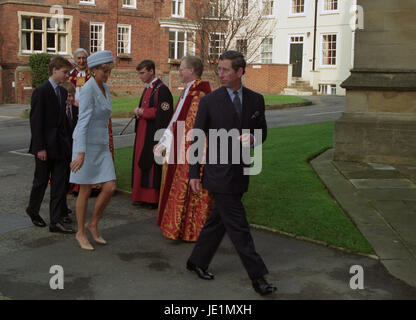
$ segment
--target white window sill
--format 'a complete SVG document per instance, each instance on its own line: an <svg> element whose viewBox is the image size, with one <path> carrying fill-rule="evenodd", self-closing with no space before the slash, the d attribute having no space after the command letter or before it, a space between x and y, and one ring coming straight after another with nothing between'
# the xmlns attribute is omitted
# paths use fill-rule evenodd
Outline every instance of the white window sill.
<svg viewBox="0 0 416 320"><path fill-rule="evenodd" d="M337 65L322 65L321 64L320 69L337 69Z"/></svg>
<svg viewBox="0 0 416 320"><path fill-rule="evenodd" d="M137 10L137 7L133 6L130 6L122 5L122 9L130 9Z"/></svg>
<svg viewBox="0 0 416 320"><path fill-rule="evenodd" d="M291 18L304 17L306 17L306 14L304 13L300 13L302 14L291 14L287 17Z"/></svg>
<svg viewBox="0 0 416 320"><path fill-rule="evenodd" d="M323 11L319 14L324 15L335 15L340 14L340 11L339 10L336 10L332 11Z"/></svg>
<svg viewBox="0 0 416 320"><path fill-rule="evenodd" d="M80 5L94 7L96 7L96 4L95 3L81 2L78 4Z"/></svg>

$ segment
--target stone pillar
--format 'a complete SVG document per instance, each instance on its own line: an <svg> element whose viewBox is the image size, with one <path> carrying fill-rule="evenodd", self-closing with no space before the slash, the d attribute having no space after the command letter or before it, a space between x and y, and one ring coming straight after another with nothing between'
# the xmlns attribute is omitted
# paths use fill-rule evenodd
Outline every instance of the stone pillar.
<svg viewBox="0 0 416 320"><path fill-rule="evenodd" d="M416 20L413 15L416 10L416 1L408 0L358 0L358 5L363 8L364 16L364 29L356 31L354 68L351 72L351 76L341 85L346 89L346 110L339 120L335 122L334 143L334 160L416 165Z"/></svg>

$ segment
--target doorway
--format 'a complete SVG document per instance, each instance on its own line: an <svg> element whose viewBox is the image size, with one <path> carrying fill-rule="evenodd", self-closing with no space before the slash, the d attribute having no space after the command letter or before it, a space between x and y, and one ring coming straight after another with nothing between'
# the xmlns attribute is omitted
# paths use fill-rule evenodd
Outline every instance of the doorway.
<svg viewBox="0 0 416 320"><path fill-rule="evenodd" d="M292 64L292 77L302 77L303 55L303 36L291 36L290 39L290 62L288 63Z"/></svg>

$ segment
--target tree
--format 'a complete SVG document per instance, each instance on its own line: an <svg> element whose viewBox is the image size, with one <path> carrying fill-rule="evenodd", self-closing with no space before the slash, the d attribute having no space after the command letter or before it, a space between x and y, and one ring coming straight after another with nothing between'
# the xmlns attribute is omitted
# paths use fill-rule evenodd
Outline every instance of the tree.
<svg viewBox="0 0 416 320"><path fill-rule="evenodd" d="M245 0L194 0L195 4L189 12L187 21L183 21L183 27L189 32L191 31L196 33L194 39L195 46L198 50L197 54L200 56L204 63L210 65L215 71L218 60L220 54L228 50L236 50L242 52L245 56L248 63L254 62L259 60L259 50L263 39L271 36L275 25L275 19L270 19L273 8L273 1Z"/></svg>
<svg viewBox="0 0 416 320"><path fill-rule="evenodd" d="M31 80L33 87L37 87L49 78L49 63L52 56L51 54L45 53L37 53L39 54L34 54L29 57L29 64L32 71L32 75Z"/></svg>

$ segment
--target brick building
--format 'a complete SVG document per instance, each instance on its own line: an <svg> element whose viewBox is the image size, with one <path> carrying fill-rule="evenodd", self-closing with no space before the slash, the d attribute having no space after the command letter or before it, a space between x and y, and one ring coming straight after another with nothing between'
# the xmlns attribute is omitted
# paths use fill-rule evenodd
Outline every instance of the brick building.
<svg viewBox="0 0 416 320"><path fill-rule="evenodd" d="M178 69L180 59L186 54L199 54L197 28L189 14L191 7L204 0L29 0L0 0L0 103L28 103L33 89L30 80L29 58L31 54L41 52L61 55L70 58L74 50L81 46L91 53L100 50L111 50L116 58L115 65L109 83L112 92L118 96L139 95L144 87L137 75L135 68L141 60L150 58L155 61L158 75L172 90L174 94L178 94L183 85L179 82ZM282 68L275 66L263 66L265 93L280 93L285 86L288 72L275 73ZM207 45L212 52L221 52L221 42L214 39ZM206 72L203 77L210 80L214 89L217 85L215 74ZM253 72L247 72L246 79L251 73L259 80L258 70L253 68ZM255 79L253 83L259 83Z"/></svg>

